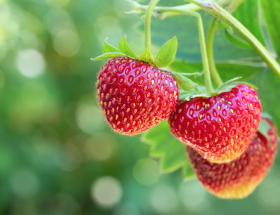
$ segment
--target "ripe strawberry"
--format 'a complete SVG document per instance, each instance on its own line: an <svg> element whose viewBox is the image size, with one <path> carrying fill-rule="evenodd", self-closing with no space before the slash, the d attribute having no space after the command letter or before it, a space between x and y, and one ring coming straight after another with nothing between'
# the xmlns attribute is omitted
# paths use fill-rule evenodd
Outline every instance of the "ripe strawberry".
<svg viewBox="0 0 280 215"><path fill-rule="evenodd" d="M196 150L205 158L212 162L219 163L228 162L238 157L243 153L250 142L260 123L261 111L261 105L256 92L251 88L242 84L238 84L228 92L224 92L216 96L208 98L199 97L191 98L190 101L181 101L169 118L169 123L173 134L183 142Z"/></svg>
<svg viewBox="0 0 280 215"><path fill-rule="evenodd" d="M116 57L104 65L98 75L97 88L97 92L99 103L104 115L111 126L117 132L128 135L133 135L138 134L150 128L168 117L174 109L178 102L178 87L172 76L168 73L159 69L137 60L126 57Z"/></svg>
<svg viewBox="0 0 280 215"><path fill-rule="evenodd" d="M277 147L277 133L275 128L270 120L264 119L271 126L268 132L269 140L267 140L258 130L255 134L251 142L241 156L233 161L223 164L211 163L205 159L193 149L187 145L187 151L193 167L201 184L213 194L221 198L243 198L249 195L257 186L262 180L273 163Z"/></svg>

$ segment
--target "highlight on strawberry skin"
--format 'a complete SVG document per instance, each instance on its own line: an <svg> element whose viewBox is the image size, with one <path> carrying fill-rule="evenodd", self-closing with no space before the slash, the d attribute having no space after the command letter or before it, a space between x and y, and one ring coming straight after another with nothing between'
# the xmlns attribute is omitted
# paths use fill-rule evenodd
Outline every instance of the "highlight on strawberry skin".
<svg viewBox="0 0 280 215"><path fill-rule="evenodd" d="M187 145L187 151L193 167L198 179L203 187L213 194L221 198L230 199L240 199L245 197L252 193L265 176L273 163L277 147L277 132L272 122L266 118L261 118L268 123L270 127L267 133L268 139L258 131L255 134L251 142L243 154L238 158L228 163L220 164L212 163L205 159L192 148Z"/></svg>

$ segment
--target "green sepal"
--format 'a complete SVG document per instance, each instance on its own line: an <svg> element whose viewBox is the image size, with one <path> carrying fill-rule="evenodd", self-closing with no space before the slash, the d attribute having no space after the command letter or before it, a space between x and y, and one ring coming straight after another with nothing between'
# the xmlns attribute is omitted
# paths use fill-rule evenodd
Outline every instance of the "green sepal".
<svg viewBox="0 0 280 215"><path fill-rule="evenodd" d="M241 77L237 77L235 78L230 80L226 82L219 87L217 91L219 94L223 92L227 92L231 90L233 88L238 84L243 84L248 86L255 90L258 90L258 88L254 85L250 83L246 82L238 81L237 80L241 79Z"/></svg>
<svg viewBox="0 0 280 215"><path fill-rule="evenodd" d="M160 49L155 59L155 66L158 68L160 68L168 66L172 63L175 58L176 52L177 52L178 42L176 37L173 37L173 38L166 42Z"/></svg>
<svg viewBox="0 0 280 215"><path fill-rule="evenodd" d="M169 72L175 80L180 87L181 88L186 91L188 91L194 88L197 88L199 85L195 83L191 80L185 77L179 73L171 71L169 71Z"/></svg>
<svg viewBox="0 0 280 215"><path fill-rule="evenodd" d="M145 132L142 136L142 141L150 145L150 156L154 158L160 158L160 167L162 173L169 173L177 170L184 167L185 169L191 168L189 160L186 151L186 146L175 137L174 137L170 131L169 125L167 119L156 126L152 128Z"/></svg>
<svg viewBox="0 0 280 215"><path fill-rule="evenodd" d="M153 66L155 65L152 54L150 51L151 50L146 49L148 50L145 50L143 54L139 55L136 59L140 61L142 61L149 64Z"/></svg>
<svg viewBox="0 0 280 215"><path fill-rule="evenodd" d="M102 49L102 50L104 54L107 53L112 52L116 53L117 52L121 52L119 50L108 43L107 42L107 38L106 38L103 44Z"/></svg>
<svg viewBox="0 0 280 215"><path fill-rule="evenodd" d="M213 92L209 94L206 89L205 86L200 86L196 88L194 88L190 90L180 90L180 99L182 99L188 101L192 98L199 97L207 98L220 94L224 92L228 92L232 90L237 84L244 84L248 86L253 88L254 89L258 89L253 84L245 82L238 82L237 80L241 79L241 77L237 77L228 81L223 84L217 89Z"/></svg>
<svg viewBox="0 0 280 215"><path fill-rule="evenodd" d="M239 47L246 49L252 49L252 48L248 43L241 39L237 37L232 33L230 33L226 28L225 30L225 35L228 40L233 44Z"/></svg>
<svg viewBox="0 0 280 215"><path fill-rule="evenodd" d="M190 101L191 98L201 97L206 98L208 98L212 96L213 95L208 94L205 87L204 86L200 86L197 88L195 88L188 91L180 90L180 100L183 100Z"/></svg>
<svg viewBox="0 0 280 215"><path fill-rule="evenodd" d="M95 61L99 60L110 59L117 57L122 57L126 56L125 54L118 52L109 52L107 53L106 53L95 58L91 58L91 60Z"/></svg>
<svg viewBox="0 0 280 215"><path fill-rule="evenodd" d="M259 88L254 85L250 83L241 81L233 82L236 84L243 84L248 86L255 90L259 90L257 89Z"/></svg>
<svg viewBox="0 0 280 215"><path fill-rule="evenodd" d="M234 82L242 78L243 77L238 77L234 78L230 80L227 81L218 87L218 91L219 93L229 91L233 88L232 86L233 82Z"/></svg>
<svg viewBox="0 0 280 215"><path fill-rule="evenodd" d="M126 37L125 35L120 41L119 44L118 48L120 52L121 52L132 58L136 59L137 57L133 50L130 47L127 42Z"/></svg>

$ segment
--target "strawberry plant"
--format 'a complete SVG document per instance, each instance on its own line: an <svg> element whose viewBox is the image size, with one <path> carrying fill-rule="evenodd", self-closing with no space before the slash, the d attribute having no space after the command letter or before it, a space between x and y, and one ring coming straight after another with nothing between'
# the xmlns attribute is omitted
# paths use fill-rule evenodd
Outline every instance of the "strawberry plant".
<svg viewBox="0 0 280 215"><path fill-rule="evenodd" d="M99 105L110 126L117 132L127 135L135 135L147 131L142 135L142 140L151 146L151 157L160 158L162 172L172 172L182 167L185 180L191 178L196 175L201 184L212 193L222 198L242 198L250 194L260 182L266 174L273 162L277 146L277 134L271 120L268 120L264 109L269 111L268 103L262 106L263 95L259 72L263 65L270 69L269 74L273 81L280 81L280 66L275 58L275 54L279 51L279 41L273 39L278 35L277 28L270 24L273 15L266 10L257 17L262 25L250 25L247 29L242 23L242 13L235 12L240 7L250 5L252 10L260 10L273 5L261 0L259 7L251 1L233 0L188 0L188 4L181 5L175 1L175 6L155 6L160 0L152 0L149 5L143 5L131 0L130 2L134 9L131 13L146 14L144 26L145 40L145 52L138 57L127 44L125 36L120 42L118 48L113 47L105 41L103 45L103 55L92 59L97 60L111 59L101 69L98 75L97 90ZM219 44L221 50L231 47L232 51L225 56L219 54L219 58L224 58L224 62L215 62L214 52L216 32L224 32L224 43ZM151 49L152 45L151 34L153 35L154 47L164 42L162 30L167 31L163 23L171 19L170 24L174 29L165 34L171 33L173 38L165 43L159 50L154 60ZM181 28L182 20L188 20L191 15L197 19L198 36L188 37L187 29ZM190 42L199 40L200 48L201 63L185 61L185 59L197 55L197 51L189 50ZM208 30L207 38L205 38L203 19L200 10L206 11L208 19L213 17ZM253 12L247 16L247 23L254 19L255 14ZM151 27L151 16L156 16L155 24ZM226 58L235 59L234 63ZM253 77L253 82L246 82ZM180 44L178 49L177 36ZM261 115L266 116L261 121ZM274 109L270 114L274 116ZM264 167L259 166L260 161ZM279 6L277 2L272 3Z"/></svg>

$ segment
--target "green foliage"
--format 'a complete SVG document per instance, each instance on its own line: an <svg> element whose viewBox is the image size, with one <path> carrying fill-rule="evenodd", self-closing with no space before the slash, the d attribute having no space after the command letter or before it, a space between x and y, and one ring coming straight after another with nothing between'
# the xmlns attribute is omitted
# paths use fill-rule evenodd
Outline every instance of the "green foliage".
<svg viewBox="0 0 280 215"><path fill-rule="evenodd" d="M269 142L269 137L268 132L270 128L270 126L265 120L261 120L259 125L258 130L265 138L266 136L266 138Z"/></svg>
<svg viewBox="0 0 280 215"><path fill-rule="evenodd" d="M236 18L254 35L262 44L266 44L264 42L263 34L263 30L260 24L261 23L260 21L261 19L259 15L259 2L255 0L245 0L237 9L233 14L235 18Z"/></svg>
<svg viewBox="0 0 280 215"><path fill-rule="evenodd" d="M263 17L265 21L267 28L268 29L270 38L268 39L271 39L275 49L279 55L280 51L280 12L279 14L280 8L280 1L276 0L270 0L268 1L264 0L260 0L262 11Z"/></svg>
<svg viewBox="0 0 280 215"><path fill-rule="evenodd" d="M183 168L183 174L185 179L192 178L194 174L190 166L189 160L187 156L186 150L186 146L173 136L169 129L169 125L167 121L163 121L158 125L147 131L143 134L142 139L144 142L150 145L150 156L157 158L160 158L160 162L161 172L165 173L172 172L181 168Z"/></svg>
<svg viewBox="0 0 280 215"><path fill-rule="evenodd" d="M280 113L278 108L280 95L280 91L277 89L280 89L280 82L270 70L266 69L267 70L262 71L259 75L255 76L250 82L257 86L260 90L257 91L260 100L262 105L262 111L264 111L268 113L272 116L272 120L276 125L277 128L280 128Z"/></svg>

